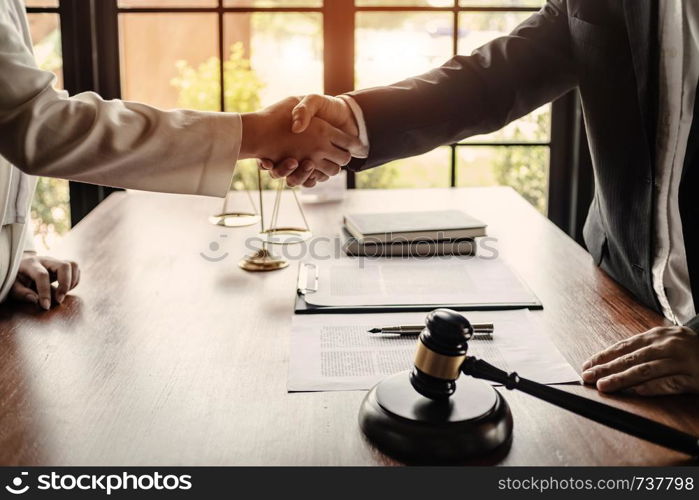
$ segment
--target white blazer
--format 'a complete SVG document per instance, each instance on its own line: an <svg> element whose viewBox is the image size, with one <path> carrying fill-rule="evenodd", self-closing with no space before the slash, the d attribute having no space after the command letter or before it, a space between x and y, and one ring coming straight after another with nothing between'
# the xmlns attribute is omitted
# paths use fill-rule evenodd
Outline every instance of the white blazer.
<svg viewBox="0 0 699 500"><path fill-rule="evenodd" d="M242 127L240 115L235 113L218 113L183 110L166 111L142 104L117 100L107 101L90 92L68 97L66 93L53 89L54 75L37 68L32 51L23 0L1 0L0 5L0 221L6 221L9 204L18 202L12 196L19 175L46 176L110 186L173 193L224 196L228 189L240 149ZM13 224L10 269L0 269L0 301L5 298L15 278L17 265L24 249L23 241L27 225L20 221ZM33 193L35 182L24 183ZM30 204L32 196L27 196L26 206Z"/></svg>

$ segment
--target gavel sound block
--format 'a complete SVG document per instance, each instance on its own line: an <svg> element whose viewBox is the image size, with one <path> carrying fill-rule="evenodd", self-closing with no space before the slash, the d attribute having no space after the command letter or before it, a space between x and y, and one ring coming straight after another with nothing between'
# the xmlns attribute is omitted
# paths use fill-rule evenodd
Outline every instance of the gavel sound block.
<svg viewBox="0 0 699 500"><path fill-rule="evenodd" d="M467 351L467 342L473 334L473 328L461 314L445 309L439 309L428 314L425 330L420 334L414 369L390 376L372 389L363 400L359 416L360 427L370 441L387 454L409 461L433 462L448 462L485 456L510 446L513 426L512 416L507 402L489 383L469 377L459 377Z"/></svg>

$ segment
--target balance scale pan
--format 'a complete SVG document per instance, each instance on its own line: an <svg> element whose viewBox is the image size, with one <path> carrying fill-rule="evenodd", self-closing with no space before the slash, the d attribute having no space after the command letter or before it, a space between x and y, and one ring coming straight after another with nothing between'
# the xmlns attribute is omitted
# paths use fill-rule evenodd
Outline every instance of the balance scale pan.
<svg viewBox="0 0 699 500"><path fill-rule="evenodd" d="M241 227L250 226L259 223L261 217L257 214L244 212L231 212L227 213L222 213L210 216L208 221L212 224L224 227Z"/></svg>
<svg viewBox="0 0 699 500"><path fill-rule="evenodd" d="M265 242L272 245L288 245L301 243L310 239L312 235L311 231L305 228L283 227L266 230L259 233L260 238Z"/></svg>

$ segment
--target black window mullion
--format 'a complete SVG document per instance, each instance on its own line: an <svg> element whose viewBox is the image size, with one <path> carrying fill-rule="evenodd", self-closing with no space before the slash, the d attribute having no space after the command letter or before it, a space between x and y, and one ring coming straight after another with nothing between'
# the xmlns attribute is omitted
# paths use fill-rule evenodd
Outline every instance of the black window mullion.
<svg viewBox="0 0 699 500"><path fill-rule="evenodd" d="M570 190L572 179L572 169L569 163L571 158L571 147L574 133L568 123L568 115L573 112L575 101L572 92L553 102L551 114L551 140L548 185L548 217L564 231L569 233L570 211Z"/></svg>
<svg viewBox="0 0 699 500"><path fill-rule="evenodd" d="M93 89L92 69L93 63L91 50L85 50L86 46L91 48L92 42L91 30L86 30L82 27L90 25L90 15L87 2L81 2L74 0L61 0L59 6L62 49L64 84L65 89L71 94L79 93L84 91Z"/></svg>
<svg viewBox="0 0 699 500"><path fill-rule="evenodd" d="M456 187L457 174L456 169L457 171L457 148L456 144L451 144L450 147L450 187Z"/></svg>
<svg viewBox="0 0 699 500"><path fill-rule="evenodd" d="M458 40L460 17L458 9L458 0L454 1L455 6L453 14L452 43L452 56L456 56L459 52L458 47ZM450 187L456 187L457 175L457 152L456 145L452 144L450 147Z"/></svg>
<svg viewBox="0 0 699 500"><path fill-rule="evenodd" d="M552 108L550 161L548 197L548 217L568 235L581 242L581 232L587 210L592 199L594 184L590 157L586 139L578 93L571 91L554 102Z"/></svg>
<svg viewBox="0 0 699 500"><path fill-rule="evenodd" d="M33 14L50 13L55 14L59 13L59 8L55 7L30 7L26 6L25 10L27 14Z"/></svg>
<svg viewBox="0 0 699 500"><path fill-rule="evenodd" d="M121 91L119 37L118 15L117 0L93 0L94 10L92 27L95 44L94 49L96 90L104 99L121 99Z"/></svg>
<svg viewBox="0 0 699 500"><path fill-rule="evenodd" d="M121 93L119 74L118 35L116 0L60 0L58 10L60 17L64 78L64 87L71 95L88 91L95 91L106 99L119 98ZM70 181L69 185L71 216L71 224L75 225L104 199L117 189Z"/></svg>

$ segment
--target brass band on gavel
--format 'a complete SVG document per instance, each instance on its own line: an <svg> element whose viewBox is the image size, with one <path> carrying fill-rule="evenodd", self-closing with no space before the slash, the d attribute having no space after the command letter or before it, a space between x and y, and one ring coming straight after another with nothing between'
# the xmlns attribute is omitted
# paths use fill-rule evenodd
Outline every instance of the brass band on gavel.
<svg viewBox="0 0 699 500"><path fill-rule="evenodd" d="M414 364L417 369L426 374L439 379L450 380L456 380L460 374L460 368L466 358L466 354L455 356L451 356L438 353L427 347L422 341L418 341Z"/></svg>

